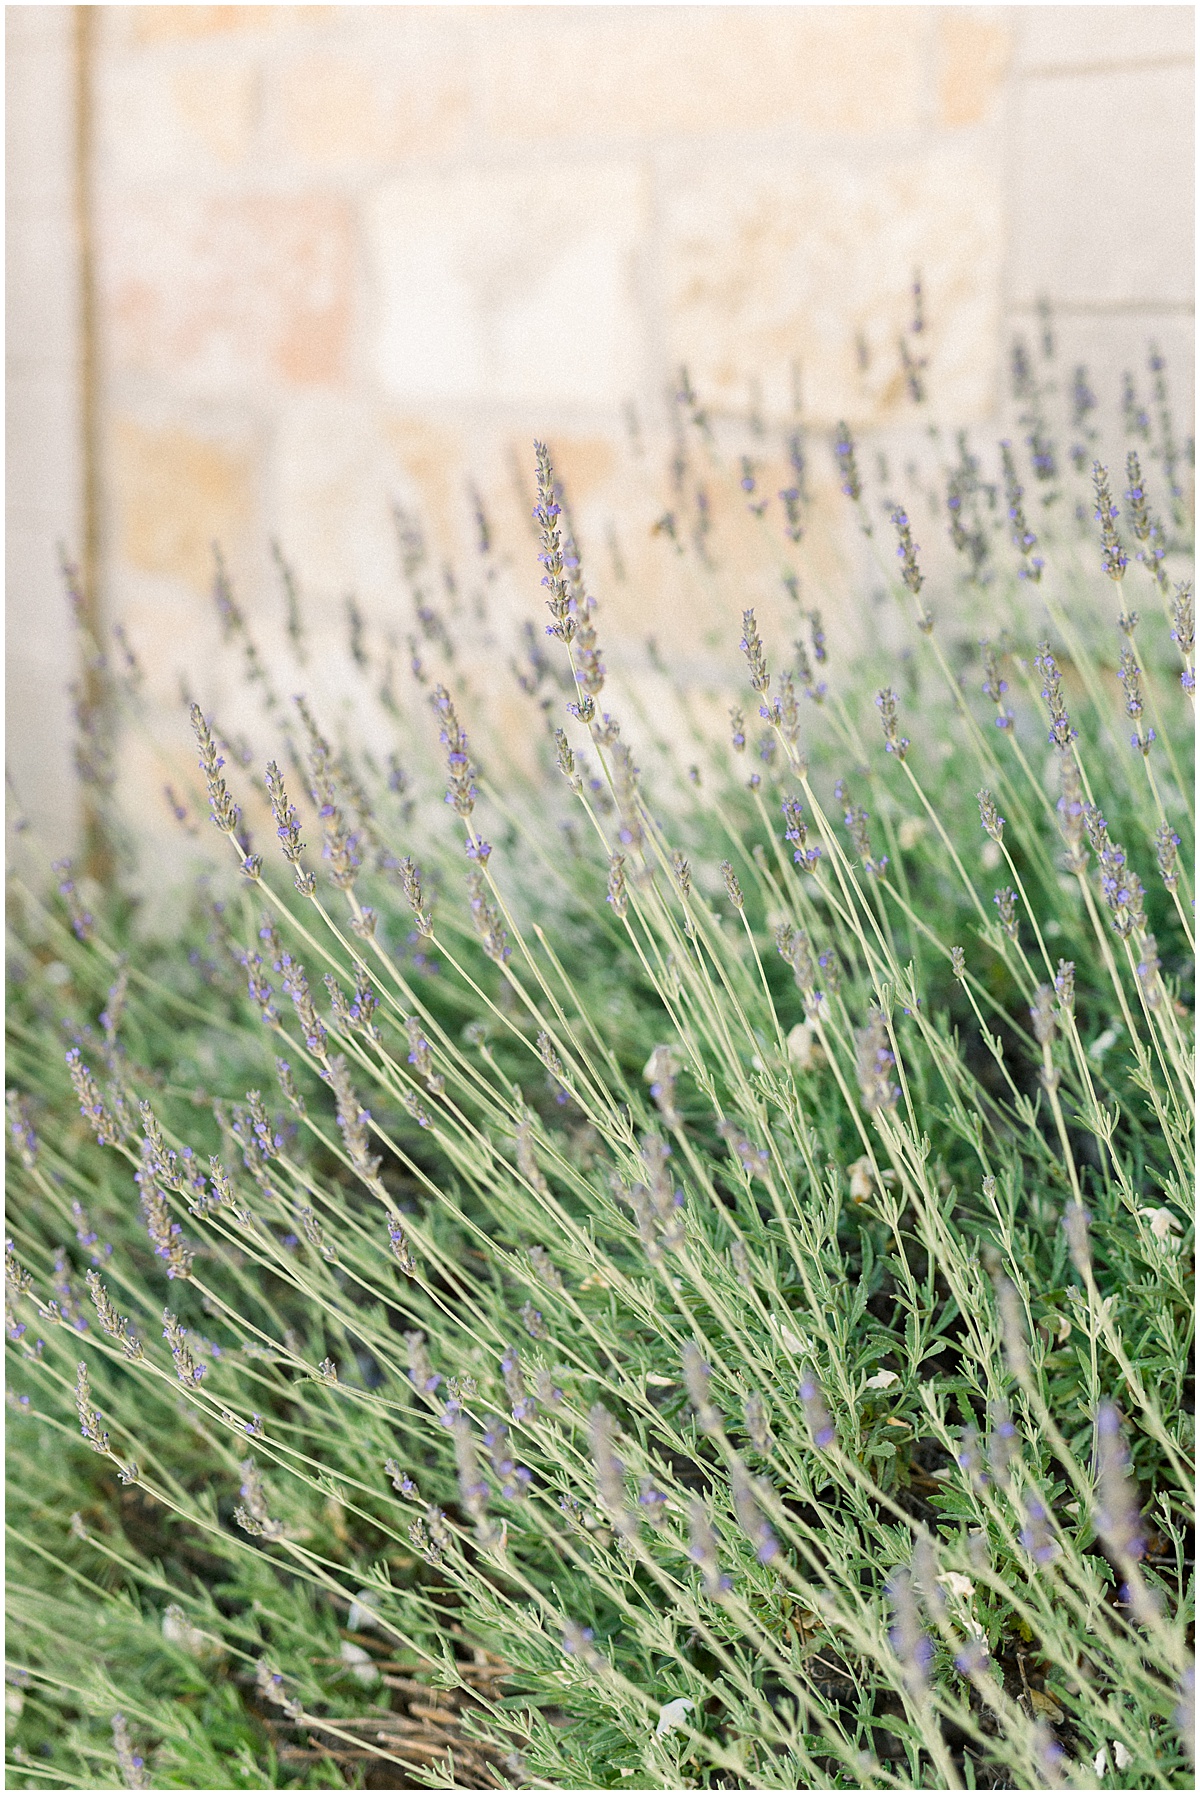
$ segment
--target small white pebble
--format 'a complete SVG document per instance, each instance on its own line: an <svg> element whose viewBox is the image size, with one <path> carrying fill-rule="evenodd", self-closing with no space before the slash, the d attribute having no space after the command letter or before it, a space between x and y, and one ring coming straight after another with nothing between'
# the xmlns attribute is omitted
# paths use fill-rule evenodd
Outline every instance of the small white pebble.
<svg viewBox="0 0 1200 1795"><path fill-rule="evenodd" d="M867 1202L874 1192L875 1186L870 1160L865 1155L848 1166L851 1200L855 1203Z"/></svg>
<svg viewBox="0 0 1200 1795"><path fill-rule="evenodd" d="M167 1642L179 1647L194 1657L203 1656L209 1644L204 1634L191 1625L182 1609L176 1604L170 1604L164 1612L161 1625L162 1635Z"/></svg>
<svg viewBox="0 0 1200 1795"><path fill-rule="evenodd" d="M369 1590L360 1590L352 1601L347 1620L347 1629L352 1632L374 1630L379 1624L373 1610L377 1597L375 1593ZM371 1604L370 1609L363 1604Z"/></svg>
<svg viewBox="0 0 1200 1795"><path fill-rule="evenodd" d="M813 1352L814 1343L808 1336L795 1332L776 1316L771 1314L770 1322L785 1350L797 1356L808 1356Z"/></svg>
<svg viewBox="0 0 1200 1795"><path fill-rule="evenodd" d="M936 1580L948 1590L951 1595L964 1600L970 1600L974 1594L974 1587L970 1579L961 1573L947 1572L938 1575Z"/></svg>
<svg viewBox="0 0 1200 1795"><path fill-rule="evenodd" d="M663 1737L676 1730L680 1730L694 1707L694 1702L687 1698L676 1698L662 1706L656 1727L656 1736Z"/></svg>
<svg viewBox="0 0 1200 1795"><path fill-rule="evenodd" d="M341 1658L357 1681L364 1686L371 1686L379 1680L380 1673L366 1650L350 1641L342 1641L340 1648Z"/></svg>
<svg viewBox="0 0 1200 1795"><path fill-rule="evenodd" d="M1179 1244L1172 1239L1172 1230L1181 1230L1181 1224L1176 1216L1166 1207L1146 1207L1139 1209L1138 1214L1148 1220L1150 1231L1158 1243L1168 1250L1172 1250Z"/></svg>

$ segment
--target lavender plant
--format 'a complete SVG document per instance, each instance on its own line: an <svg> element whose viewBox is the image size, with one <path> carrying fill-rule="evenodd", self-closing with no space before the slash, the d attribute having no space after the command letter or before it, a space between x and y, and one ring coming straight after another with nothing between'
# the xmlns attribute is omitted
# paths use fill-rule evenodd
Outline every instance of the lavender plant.
<svg viewBox="0 0 1200 1795"><path fill-rule="evenodd" d="M261 703L262 743L238 765L211 711L191 708L217 863L172 934L146 934L127 896L84 889L68 866L50 897L21 885L11 894L9 1777L13 1786L480 1786L686 1788L1189 1786L1191 1549L1191 787L1192 619L1180 461L1167 421L1157 475L1130 453L1127 478L1055 443L1083 430L1082 371L1068 394L1024 351L1013 371L1021 417L985 481L981 457L931 431L932 462L903 507L870 483L844 426L833 450L875 582L895 611L897 643L839 671L802 592L806 453L792 432L781 494L680 381L670 540L723 595L743 663L729 744L712 741L676 693L691 738L657 754L653 706L613 703L596 598L548 448L536 447L536 529L551 641L517 670L546 749L541 781L503 765L431 600L419 530L399 520L418 637L404 774L333 734L314 703L287 705L219 566L220 610ZM721 563L717 520L745 511L800 630L790 646L759 629L744 562ZM404 714L353 613L351 656L392 714ZM299 585L287 573L288 637L303 652ZM942 566L926 565L924 514L947 540Z"/></svg>

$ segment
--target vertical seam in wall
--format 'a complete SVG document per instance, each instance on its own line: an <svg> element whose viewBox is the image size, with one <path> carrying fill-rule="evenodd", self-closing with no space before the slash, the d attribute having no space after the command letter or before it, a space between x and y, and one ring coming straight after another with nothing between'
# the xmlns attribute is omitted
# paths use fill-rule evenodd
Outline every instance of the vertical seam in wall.
<svg viewBox="0 0 1200 1795"><path fill-rule="evenodd" d="M114 719L103 714L111 702L102 649L100 445L95 278L95 237L93 211L93 83L96 11L87 4L75 4L72 14L74 95L74 214L78 296L78 391L81 464L81 539L78 548L82 666L81 671L81 709L91 726L106 734ZM112 873L112 859L103 818L95 797L85 783L81 792L82 845L86 872L103 881Z"/></svg>
<svg viewBox="0 0 1200 1795"><path fill-rule="evenodd" d="M995 384L992 396L992 417L1001 428L1006 393L1005 374L1006 350L1012 312L1012 261L1015 235L1014 204L1015 139L1019 114L1019 89L1022 48L1020 8L1010 5L1004 9L1003 20L1010 32L1010 58L998 102L1000 179L1003 197L1001 227L1003 233L997 300L997 355L995 367Z"/></svg>
<svg viewBox="0 0 1200 1795"><path fill-rule="evenodd" d="M96 354L96 311L94 277L94 234L92 212L92 143L93 131L92 74L94 23L92 7L80 3L73 8L74 82L74 208L79 300L79 399L82 446L82 538L79 551L82 590L92 634L99 640L99 508L97 443L98 409Z"/></svg>

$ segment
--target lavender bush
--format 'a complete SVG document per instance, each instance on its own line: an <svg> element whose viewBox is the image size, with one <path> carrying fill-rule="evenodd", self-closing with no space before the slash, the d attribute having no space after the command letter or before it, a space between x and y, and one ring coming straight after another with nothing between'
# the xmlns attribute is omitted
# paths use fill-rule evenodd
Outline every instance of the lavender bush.
<svg viewBox="0 0 1200 1795"><path fill-rule="evenodd" d="M216 596L261 705L261 742L240 755L202 702L191 713L219 863L166 932L146 933L129 898L60 869L56 894L13 890L10 999L10 1786L752 1788L1190 1786L1191 719L1193 633L1185 463L1166 410L1126 405L1127 445L1101 466L1087 381L1017 348L1013 439L991 456L933 430L904 509L844 429L833 453L902 642L838 668L798 582L809 504L801 433L781 492L681 381L673 506L658 527L725 596L743 670L728 737L656 743L655 715L613 709L598 608L547 448L536 448L538 550L551 639L519 671L546 731L546 778L491 777L410 519L401 539L422 639L402 773L342 739L256 646L222 567ZM740 599L751 570L713 562L711 519L745 505L796 608L794 640L767 638ZM352 610L350 646L370 699L382 671ZM101 805L108 785L96 718L82 757ZM937 532L955 559L934 576L919 541ZM288 574L289 625L299 647L303 613Z"/></svg>

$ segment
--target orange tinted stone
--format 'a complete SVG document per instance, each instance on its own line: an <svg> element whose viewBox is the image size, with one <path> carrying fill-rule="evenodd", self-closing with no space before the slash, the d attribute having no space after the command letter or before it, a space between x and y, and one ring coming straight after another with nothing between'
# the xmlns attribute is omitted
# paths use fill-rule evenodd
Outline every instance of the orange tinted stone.
<svg viewBox="0 0 1200 1795"><path fill-rule="evenodd" d="M134 8L131 22L135 41L146 44L205 38L245 30L263 30L272 26L277 9L271 6L185 5L174 6L150 6Z"/></svg>
<svg viewBox="0 0 1200 1795"><path fill-rule="evenodd" d="M401 41L384 61L324 53L291 61L282 74L280 98L280 130L285 153L321 165L363 161L383 162L404 156L442 153L462 145L469 107L468 86L456 63L438 53L435 45L419 56Z"/></svg>
<svg viewBox="0 0 1200 1795"><path fill-rule="evenodd" d="M938 96L940 120L950 126L970 125L983 119L1004 84L1013 52L1012 28L997 20L954 9L939 14Z"/></svg>
<svg viewBox="0 0 1200 1795"><path fill-rule="evenodd" d="M198 377L206 384L248 383L270 375L301 387L344 380L351 318L354 242L352 212L347 202L329 195L311 194L294 197L218 198L188 207L163 194L112 214L108 240L114 359L117 367Z"/></svg>
<svg viewBox="0 0 1200 1795"><path fill-rule="evenodd" d="M212 577L214 540L227 550L244 536L252 518L252 461L246 450L199 437L180 428L152 429L125 418L115 425L113 445L113 499L117 515L118 556L133 570L174 577L200 590L206 589Z"/></svg>

